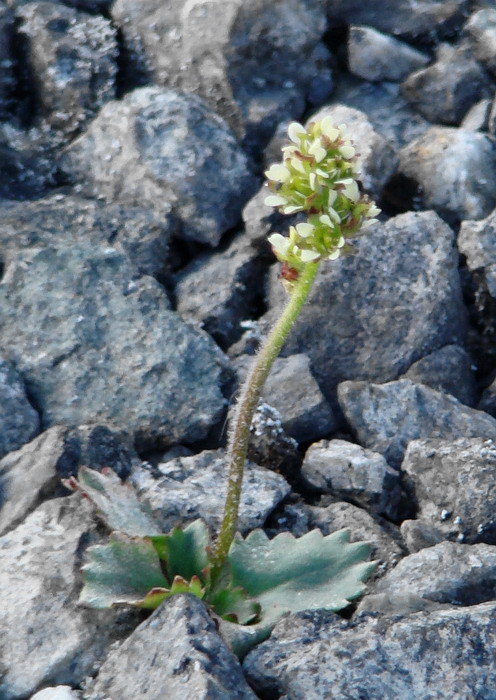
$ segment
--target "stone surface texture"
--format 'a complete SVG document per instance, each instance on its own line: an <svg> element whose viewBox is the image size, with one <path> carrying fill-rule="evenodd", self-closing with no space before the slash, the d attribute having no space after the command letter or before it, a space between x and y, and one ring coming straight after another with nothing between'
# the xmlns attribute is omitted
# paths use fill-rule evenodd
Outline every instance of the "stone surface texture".
<svg viewBox="0 0 496 700"><path fill-rule="evenodd" d="M0 459L9 452L16 450L36 436L40 429L40 416L28 399L24 383L21 377L13 365L0 356Z"/></svg>

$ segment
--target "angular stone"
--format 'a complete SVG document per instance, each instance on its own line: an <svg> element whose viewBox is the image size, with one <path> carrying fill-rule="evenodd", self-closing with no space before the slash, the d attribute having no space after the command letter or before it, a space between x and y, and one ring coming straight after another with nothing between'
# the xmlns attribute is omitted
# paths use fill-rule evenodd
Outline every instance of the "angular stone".
<svg viewBox="0 0 496 700"><path fill-rule="evenodd" d="M496 76L496 55L495 51L496 41L496 10L492 7L488 7L479 10L473 13L465 25L464 30L469 36L475 58L482 63Z"/></svg>
<svg viewBox="0 0 496 700"><path fill-rule="evenodd" d="M132 0L117 0L112 7L112 16L117 26L121 27L126 45L134 55L138 70L159 86L175 88L202 96L230 125L248 150L254 150L267 142L279 122L286 118L299 117L304 110L306 100L324 101L332 89L332 74L329 67L330 55L324 44L319 41L326 29L325 10L319 0L290 0L275 3L270 0L253 0L249 3L238 0L224 0L220 3L192 0L184 5L147 0L138 5Z"/></svg>
<svg viewBox="0 0 496 700"><path fill-rule="evenodd" d="M422 67L430 61L429 56L411 47L407 44L367 26L350 26L348 40L348 66L351 73L370 81L381 81L385 80L400 81L412 72Z"/></svg>
<svg viewBox="0 0 496 700"><path fill-rule="evenodd" d="M470 108L460 123L461 128L473 131L487 131L489 124L489 115L492 103L490 99L482 99Z"/></svg>
<svg viewBox="0 0 496 700"><path fill-rule="evenodd" d="M402 85L402 93L423 116L430 121L451 125L459 124L470 108L480 100L492 94L490 82L484 70L465 47L453 47L444 43L438 51L437 60L432 65L417 71L408 77Z"/></svg>
<svg viewBox="0 0 496 700"><path fill-rule="evenodd" d="M121 700L135 700L146 695L147 700L183 700L187 697L197 700L255 700L255 696L246 682L238 662L217 633L216 627L204 604L196 597L180 595L172 598L159 607L119 648L109 654L86 696L88 700L103 700L107 698L115 698Z"/></svg>
<svg viewBox="0 0 496 700"><path fill-rule="evenodd" d="M125 613L113 611L87 611L76 605L80 584L81 549L94 538L95 525L92 506L77 496L50 500L33 512L19 527L0 538L0 555L2 562L0 577L0 663L2 670L0 681L0 697L4 700L16 700L28 696L43 685L64 683L78 686L87 675L92 673L111 643L129 632L131 618Z"/></svg>
<svg viewBox="0 0 496 700"><path fill-rule="evenodd" d="M377 583L377 591L393 596L397 594L404 595L409 593L436 602L457 605L474 605L484 602L494 600L496 593L496 547L485 544L468 545L444 541L434 546L425 548L404 558Z"/></svg>
<svg viewBox="0 0 496 700"><path fill-rule="evenodd" d="M341 408L361 444L384 455L390 465L399 467L403 458L406 447L411 440L426 438L455 439L462 435L466 437L482 437L496 440L496 420L483 412L467 407L448 394L444 394L407 379L403 379L383 384L369 384L365 382L343 382L338 389L338 397Z"/></svg>
<svg viewBox="0 0 496 700"><path fill-rule="evenodd" d="M343 440L336 439L329 441L325 440L312 444L305 454L301 470L302 476L310 486L341 499L348 500L360 504L370 512L384 515L393 520L397 519L401 493L399 473L390 467L383 456Z"/></svg>
<svg viewBox="0 0 496 700"><path fill-rule="evenodd" d="M265 384L262 395L264 401L272 406L281 416L283 429L291 437L300 442L313 442L334 431L337 426L331 407L324 397L310 369L310 361L307 355L301 353L287 357L276 358ZM253 360L253 356L243 355L234 362L240 382L244 379Z"/></svg>
<svg viewBox="0 0 496 700"><path fill-rule="evenodd" d="M274 407L262 400L258 405L253 416L250 428L250 438L248 448L248 459L268 469L280 473L291 481L297 477L301 464L301 456L298 450L298 442L288 435L284 429L282 416ZM234 418L235 407L230 411L229 423L232 415Z"/></svg>
<svg viewBox="0 0 496 700"><path fill-rule="evenodd" d="M84 134L66 149L60 161L60 166L72 180L80 183L84 193L114 203L124 203L128 206L146 206L162 216L172 203L183 224L182 234L185 238L215 246L226 231L238 223L243 205L255 190L255 180L248 167L248 161L225 122L219 117L197 96L154 87L136 89L122 99L105 105Z"/></svg>
<svg viewBox="0 0 496 700"><path fill-rule="evenodd" d="M37 412L28 400L23 380L12 364L0 356L0 459L10 452L18 449L38 434L40 429L40 418Z"/></svg>
<svg viewBox="0 0 496 700"><path fill-rule="evenodd" d="M415 440L409 443L402 465L409 491L418 505L417 517L442 532L445 538L471 544L480 542L496 545L496 448L492 441L481 438L460 438L454 441L438 440Z"/></svg>
<svg viewBox="0 0 496 700"><path fill-rule="evenodd" d="M420 197L423 207L435 210L449 221L456 222L465 219L480 219L488 215L496 206L496 147L486 135L460 128L444 127L433 127L400 151L399 173L413 181L421 190L416 196ZM405 200L407 207L413 203Z"/></svg>
<svg viewBox="0 0 496 700"><path fill-rule="evenodd" d="M438 391L451 394L461 402L474 407L476 398L476 384L472 368L474 364L467 352L458 345L448 345L427 355L411 365L403 377L411 380L416 383L420 383Z"/></svg>
<svg viewBox="0 0 496 700"><path fill-rule="evenodd" d="M217 347L207 335L188 326L170 309L162 288L150 276L135 280L125 257L114 249L80 244L59 248L49 247L22 252L8 267L0 286L0 337L6 355L16 362L40 411L44 428L57 424L74 425L93 422L107 423L134 436L139 446L154 446L201 440L221 417L225 403L220 390L224 363Z"/></svg>
<svg viewBox="0 0 496 700"><path fill-rule="evenodd" d="M87 466L93 469L111 468L122 478L126 478L130 472L132 460L137 460L137 456L132 449L122 441L122 437L102 425L70 427L54 426L18 450L10 453L0 460L0 535L18 525L44 498L61 492L60 480L77 474L80 466Z"/></svg>
<svg viewBox="0 0 496 700"><path fill-rule="evenodd" d="M369 0L365 2L358 0L327 0L328 17L331 28L347 25L367 25L384 32L414 39L420 38L432 42L439 36L452 33L454 29L459 27L464 18L467 5L467 0L423 0L412 4L411 0L399 0L385 9L384 0Z"/></svg>
<svg viewBox="0 0 496 700"><path fill-rule="evenodd" d="M178 225L172 214L172 207L165 202L160 216L145 207L107 204L73 195L56 194L28 202L10 202L4 201L0 203L0 242L3 261L6 265L19 250L63 244L69 241L74 244L91 242L96 245L110 245L121 249L127 253L130 262L140 274L148 274L162 279L167 276L170 266L169 242L172 236L178 234Z"/></svg>
<svg viewBox="0 0 496 700"><path fill-rule="evenodd" d="M97 113L104 104L115 97L115 84L118 50L115 30L107 19L100 16L90 16L60 3L43 1L24 4L17 11L22 20L20 30L26 39L29 64L36 83L37 96L40 101L43 115L51 127L70 135L81 130L89 119Z"/></svg>
<svg viewBox="0 0 496 700"><path fill-rule="evenodd" d="M458 268L458 254L454 246L454 232L433 212L417 213L409 212L378 225L359 241L356 255L322 267L309 300L296 323L283 349L284 356L304 351L310 358L313 372L326 399L334 400L336 384L351 377L387 382L405 371L413 362L438 348L451 343L463 343L465 312L462 301ZM270 296L270 312L263 317L268 320L275 319L286 302L285 293L275 273L271 279Z"/></svg>
<svg viewBox="0 0 496 700"><path fill-rule="evenodd" d="M421 520L408 519L403 521L400 527L401 534L406 547L409 553L414 553L419 551L424 548L433 546L443 541L444 539L443 533L435 527L428 524Z"/></svg>
<svg viewBox="0 0 496 700"><path fill-rule="evenodd" d="M131 479L140 497L149 503L157 520L165 533L179 524L190 522L201 517L213 531L217 531L222 517L227 477L227 458L224 450L203 452L189 457L178 457L157 466L160 476L157 480L144 468L134 470ZM290 491L290 487L281 475L248 462L245 471L238 524L238 532L245 533L263 525L269 514Z"/></svg>
<svg viewBox="0 0 496 700"><path fill-rule="evenodd" d="M400 539L398 529L386 521L376 516L374 517L364 509L352 504L338 501L327 506L312 506L308 508L310 515L309 529L318 527L325 536L342 529L349 529L352 541L365 541L371 545L371 559L377 560L378 564L373 576L372 581L382 576L396 565L404 553L398 543Z"/></svg>
<svg viewBox="0 0 496 700"><path fill-rule="evenodd" d="M492 700L496 681L493 650L496 642L496 607L493 602L476 606L424 612L401 616L393 615L364 614L350 621L321 612L291 615L277 625L270 639L249 653L243 665L248 680L256 692L266 697L304 698L308 700L321 700L325 698L395 698L402 700L417 698L440 698Z"/></svg>
<svg viewBox="0 0 496 700"><path fill-rule="evenodd" d="M310 117L309 121L317 121L329 115L336 124L345 123L352 135L352 139L356 145L359 154L358 161L360 172L360 179L366 192L374 199L379 199L385 185L397 167L398 159L396 152L388 140L376 131L364 113L345 105L335 104L322 108L315 114Z"/></svg>
<svg viewBox="0 0 496 700"><path fill-rule="evenodd" d="M480 220L467 220L462 222L460 228L458 236L458 247L460 252L465 256L468 269L472 271L476 270L480 268L485 268L496 264L496 209L486 217Z"/></svg>
<svg viewBox="0 0 496 700"><path fill-rule="evenodd" d="M175 290L177 312L185 319L198 322L216 341L222 348L226 348L238 340L242 332L241 321L253 317L261 300L265 267L256 251L242 232L240 233L225 250L200 255L178 274Z"/></svg>

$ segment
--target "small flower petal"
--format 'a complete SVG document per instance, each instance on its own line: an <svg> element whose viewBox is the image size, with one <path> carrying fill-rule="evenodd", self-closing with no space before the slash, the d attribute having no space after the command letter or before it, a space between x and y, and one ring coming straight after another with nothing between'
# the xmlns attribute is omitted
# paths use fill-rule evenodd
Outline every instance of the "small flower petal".
<svg viewBox="0 0 496 700"><path fill-rule="evenodd" d="M308 151L309 154L314 156L317 163L321 162L327 154L327 150L322 147L320 139L316 139L309 148Z"/></svg>
<svg viewBox="0 0 496 700"><path fill-rule="evenodd" d="M299 158L295 157L296 158L292 158L290 162L292 167L299 172L305 174L306 172L303 164Z"/></svg>
<svg viewBox="0 0 496 700"><path fill-rule="evenodd" d="M333 228L333 225L331 220L329 216L327 215L323 215L319 217L320 222L329 227Z"/></svg>
<svg viewBox="0 0 496 700"><path fill-rule="evenodd" d="M264 203L268 206L274 207L286 205L287 204L287 200L283 197L279 195L271 195L267 197L266 197L264 201Z"/></svg>
<svg viewBox="0 0 496 700"><path fill-rule="evenodd" d="M356 151L354 147L350 144L345 144L339 148L340 152L342 156L346 159L352 158L356 153Z"/></svg>
<svg viewBox="0 0 496 700"><path fill-rule="evenodd" d="M362 223L361 228L363 230L367 229L373 226L377 223L378 223L378 219L372 218L371 219L367 219Z"/></svg>
<svg viewBox="0 0 496 700"><path fill-rule="evenodd" d="M316 168L315 173L320 176L325 178L329 178L329 174L322 170L323 169Z"/></svg>
<svg viewBox="0 0 496 700"><path fill-rule="evenodd" d="M309 180L310 188L314 191L315 191L316 185L316 174L312 172L309 175Z"/></svg>
<svg viewBox="0 0 496 700"><path fill-rule="evenodd" d="M306 130L300 123L296 122L292 122L288 128L288 135L290 139L293 143L300 144L300 137L305 134L307 134Z"/></svg>
<svg viewBox="0 0 496 700"><path fill-rule="evenodd" d="M341 218L336 210L334 210L331 206L328 211L329 217L338 224L341 223Z"/></svg>
<svg viewBox="0 0 496 700"><path fill-rule="evenodd" d="M331 208L333 205L337 197L337 192L334 190L329 190L328 203L329 208Z"/></svg>
<svg viewBox="0 0 496 700"><path fill-rule="evenodd" d="M345 241L344 237L341 236L337 244L337 247L338 249L343 247L345 245Z"/></svg>
<svg viewBox="0 0 496 700"><path fill-rule="evenodd" d="M367 218L375 217L382 211L374 204L372 204L369 209L366 215Z"/></svg>
<svg viewBox="0 0 496 700"><path fill-rule="evenodd" d="M292 214L303 210L304 206L296 206L288 205L290 206L285 206L283 209L283 213L286 214Z"/></svg>
<svg viewBox="0 0 496 700"><path fill-rule="evenodd" d="M339 135L339 131L334 125L331 117L327 116L322 119L321 124L321 132L328 138L333 142Z"/></svg>
<svg viewBox="0 0 496 700"><path fill-rule="evenodd" d="M320 258L320 254L318 252L311 250L302 250L301 253L301 258L302 262L309 262L314 261Z"/></svg>
<svg viewBox="0 0 496 700"><path fill-rule="evenodd" d="M295 226L297 232L299 236L303 238L307 238L309 236L314 233L316 227L309 223L300 223Z"/></svg>
<svg viewBox="0 0 496 700"><path fill-rule="evenodd" d="M351 180L350 184L347 184L344 189L344 193L347 198L354 202L357 202L360 196L359 190L356 181Z"/></svg>
<svg viewBox="0 0 496 700"><path fill-rule="evenodd" d="M289 239L285 237L278 233L274 233L267 238L269 242L277 253L278 253L283 257L286 255L289 244Z"/></svg>
<svg viewBox="0 0 496 700"><path fill-rule="evenodd" d="M273 164L265 173L265 175L268 179L273 181L282 183L287 181L291 178L291 174L289 170L283 165L279 164Z"/></svg>
<svg viewBox="0 0 496 700"><path fill-rule="evenodd" d="M334 260L338 259L340 255L340 251L338 250L336 250L327 256L329 260Z"/></svg>

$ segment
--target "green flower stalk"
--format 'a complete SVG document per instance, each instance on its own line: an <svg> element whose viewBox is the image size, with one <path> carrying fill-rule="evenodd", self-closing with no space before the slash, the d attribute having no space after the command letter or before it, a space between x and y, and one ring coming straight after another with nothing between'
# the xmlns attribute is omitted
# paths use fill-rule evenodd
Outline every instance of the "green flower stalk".
<svg viewBox="0 0 496 700"><path fill-rule="evenodd" d="M276 232L269 237L275 256L282 264L281 276L289 297L286 307L258 353L240 394L236 409L228 445L229 471L227 492L223 518L213 557L214 568L213 576L219 576L235 535L245 462L247 456L251 423L267 376L304 304L310 294L321 260L334 260L354 250L349 241L374 224L380 211L370 199L360 191L358 157L355 147L344 125L335 126L329 116L310 124L307 128L296 122L289 124L288 135L291 143L283 148L283 162L271 166L266 173L272 193L265 201L267 205L277 207L282 214L300 214L306 219L290 227L288 238Z"/></svg>

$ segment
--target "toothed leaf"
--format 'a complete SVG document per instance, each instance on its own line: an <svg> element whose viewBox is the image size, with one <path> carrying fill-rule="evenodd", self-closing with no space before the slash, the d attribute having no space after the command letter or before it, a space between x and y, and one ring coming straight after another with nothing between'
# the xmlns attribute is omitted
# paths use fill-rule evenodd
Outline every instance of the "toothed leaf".
<svg viewBox="0 0 496 700"><path fill-rule="evenodd" d="M283 613L322 608L335 611L345 607L364 591L364 582L375 567L375 563L367 560L370 548L366 543L350 543L348 530L341 530L326 537L318 530L314 530L297 539L289 533L282 533L270 541L262 530L255 530L244 539L235 539L230 551L229 559L232 570L233 585L242 586L251 597L257 598L262 607L262 620L277 620Z"/></svg>
<svg viewBox="0 0 496 700"><path fill-rule="evenodd" d="M184 529L174 528L169 534L156 536L151 539L159 556L166 564L168 574L170 579L180 576L187 580L194 576L201 576L203 570L208 564L207 547L209 543L209 535L208 530L204 522L200 520L196 520Z"/></svg>
<svg viewBox="0 0 496 700"><path fill-rule="evenodd" d="M103 519L110 530L123 532L132 537L134 536L159 535L160 531L152 516L150 509L139 501L133 488L129 485L123 484L117 475L109 469L106 473L101 473L82 466L78 475L77 488L87 495L97 508L99 516Z"/></svg>
<svg viewBox="0 0 496 700"><path fill-rule="evenodd" d="M168 590L169 584L162 572L158 556L152 543L148 540L141 538L132 538L122 533L112 533L108 543L104 545L96 545L89 548L86 553L87 560L82 569L84 583L79 602L95 608L108 608L115 604L139 605L154 588Z"/></svg>
<svg viewBox="0 0 496 700"><path fill-rule="evenodd" d="M250 599L245 591L239 587L234 588L223 588L215 592L208 597L208 601L214 609L217 615L225 620L242 625L249 624L258 618L261 610L260 604L256 600Z"/></svg>

